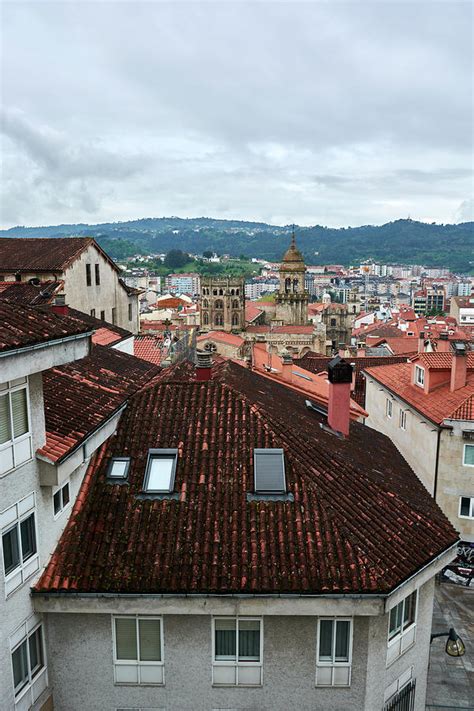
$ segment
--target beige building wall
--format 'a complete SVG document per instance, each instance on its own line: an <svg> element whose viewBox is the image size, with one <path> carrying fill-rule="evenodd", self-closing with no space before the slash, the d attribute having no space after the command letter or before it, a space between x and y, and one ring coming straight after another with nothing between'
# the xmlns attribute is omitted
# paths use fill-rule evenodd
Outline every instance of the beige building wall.
<svg viewBox="0 0 474 711"><path fill-rule="evenodd" d="M474 445L474 440L470 441L463 438L463 432L474 432L474 421L456 421L452 420L448 422L453 429L442 429L441 436L439 461L438 470L437 501L460 535L462 541L474 542L474 520L459 516L460 497L474 497L474 466L463 465L464 457L464 445L469 444Z"/></svg>

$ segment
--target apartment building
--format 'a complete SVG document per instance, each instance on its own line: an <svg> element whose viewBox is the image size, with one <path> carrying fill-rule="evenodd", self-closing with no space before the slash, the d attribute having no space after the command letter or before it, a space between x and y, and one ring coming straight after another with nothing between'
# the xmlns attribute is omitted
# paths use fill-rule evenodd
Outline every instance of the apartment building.
<svg viewBox="0 0 474 711"><path fill-rule="evenodd" d="M0 238L0 281L14 281L38 284L45 282L62 282L62 287L58 294L62 295L62 302L82 312L127 329L133 333L137 333L139 329L139 311L138 296L140 291L127 285L120 276L121 271L112 259L104 252L93 238Z"/></svg>
<svg viewBox="0 0 474 711"><path fill-rule="evenodd" d="M474 295L461 297L461 296L452 298L450 304L450 316L455 318L459 326L467 326L474 325Z"/></svg>
<svg viewBox="0 0 474 711"><path fill-rule="evenodd" d="M113 432L129 396L158 372L156 367L113 349L99 346L91 347L92 327L81 320L32 307L0 300L0 486L0 533L2 540L0 551L0 708L4 711L51 711L53 704L48 639L44 618L34 608L29 592L54 549L73 507L91 456Z"/></svg>
<svg viewBox="0 0 474 711"><path fill-rule="evenodd" d="M178 274L170 274L164 279L165 285L165 290L173 292L173 293L188 294L192 296L200 294L200 275L197 273L182 273Z"/></svg>
<svg viewBox="0 0 474 711"><path fill-rule="evenodd" d="M229 361L213 366L203 353L196 368L186 361L170 368L131 398L114 437L109 438L91 459L68 524L40 579L33 585L33 605L47 625L49 669L56 711L137 708L198 711L213 709L336 710L381 711L397 699L401 689L410 696L415 711L424 709L435 573L452 559L458 536L388 437L348 420L352 367L337 357L328 367L330 387L327 416L294 391Z"/></svg>
<svg viewBox="0 0 474 711"><path fill-rule="evenodd" d="M369 414L366 425L389 436L459 533L462 541L474 542L474 353L468 351L465 343L457 341L452 349L448 340L440 341L450 352L420 353L409 362L366 369L366 408Z"/></svg>

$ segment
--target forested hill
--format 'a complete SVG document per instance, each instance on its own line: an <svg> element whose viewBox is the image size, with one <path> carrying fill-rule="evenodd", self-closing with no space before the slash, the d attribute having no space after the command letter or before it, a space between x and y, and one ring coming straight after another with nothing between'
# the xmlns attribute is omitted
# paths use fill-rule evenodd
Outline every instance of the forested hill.
<svg viewBox="0 0 474 711"><path fill-rule="evenodd" d="M0 231L0 237L49 237L91 235L117 260L138 253L161 253L176 248L193 253L201 253L206 250L238 256L260 257L275 260L280 259L287 246L292 226L274 226L263 223L205 218L147 218L133 221L92 225L80 224L33 228L21 227ZM309 264L325 263L356 264L361 260L372 259L386 263L408 263L447 267L456 272L466 273L474 271L474 222L450 225L427 224L408 219L391 222L380 226L365 226L334 229L321 226L303 227L295 226L298 244Z"/></svg>

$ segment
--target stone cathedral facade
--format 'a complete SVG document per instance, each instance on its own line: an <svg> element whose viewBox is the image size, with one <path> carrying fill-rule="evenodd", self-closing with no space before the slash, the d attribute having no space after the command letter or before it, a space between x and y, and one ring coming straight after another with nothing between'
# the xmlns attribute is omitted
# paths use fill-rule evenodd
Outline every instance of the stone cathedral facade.
<svg viewBox="0 0 474 711"><path fill-rule="evenodd" d="M201 316L201 331L240 331L245 329L245 285L244 278L236 277L211 277L201 277L201 298L200 302Z"/></svg>
<svg viewBox="0 0 474 711"><path fill-rule="evenodd" d="M275 316L275 322L279 325L308 325L308 308L309 294L305 287L305 273L306 269L303 256L296 246L294 233L291 244L284 256L281 265L279 275L279 288L275 298L276 305Z"/></svg>

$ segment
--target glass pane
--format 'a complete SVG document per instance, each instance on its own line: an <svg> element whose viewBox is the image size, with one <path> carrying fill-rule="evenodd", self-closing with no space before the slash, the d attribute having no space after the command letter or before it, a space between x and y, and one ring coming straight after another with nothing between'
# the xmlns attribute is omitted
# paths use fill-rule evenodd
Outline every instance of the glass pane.
<svg viewBox="0 0 474 711"><path fill-rule="evenodd" d="M112 463L109 474L109 477L114 478L123 478L125 477L128 465L128 461L115 460Z"/></svg>
<svg viewBox="0 0 474 711"><path fill-rule="evenodd" d="M66 484L62 489L62 491L63 507L64 507L68 504L70 500L69 485L70 484Z"/></svg>
<svg viewBox="0 0 474 711"><path fill-rule="evenodd" d="M140 661L161 661L160 623L160 620L154 619L147 620L143 619L139 619L139 626L140 652Z"/></svg>
<svg viewBox="0 0 474 711"><path fill-rule="evenodd" d="M350 625L350 621L336 621L336 634L335 657L335 661L340 662L345 662L349 661L349 645Z"/></svg>
<svg viewBox="0 0 474 711"><path fill-rule="evenodd" d="M43 658L42 639L41 626L30 636L29 641L30 663L30 669L33 677L43 666Z"/></svg>
<svg viewBox="0 0 474 711"><path fill-rule="evenodd" d="M20 524L21 532L21 541L22 557L23 561L32 556L36 551L36 543L34 521L34 514L32 514Z"/></svg>
<svg viewBox="0 0 474 711"><path fill-rule="evenodd" d="M57 514L61 509L61 492L58 490L53 496L53 502L54 514Z"/></svg>
<svg viewBox="0 0 474 711"><path fill-rule="evenodd" d="M16 693L28 683L27 654L27 644L26 640L12 653L12 662L15 693Z"/></svg>
<svg viewBox="0 0 474 711"><path fill-rule="evenodd" d="M404 606L403 627L404 629L411 625L415 621L416 607L416 591L406 598Z"/></svg>
<svg viewBox="0 0 474 711"><path fill-rule="evenodd" d="M467 516L471 515L470 514L470 498L466 497L461 497L460 515Z"/></svg>
<svg viewBox="0 0 474 711"><path fill-rule="evenodd" d="M474 466L474 445L465 445L464 456L464 464Z"/></svg>
<svg viewBox="0 0 474 711"><path fill-rule="evenodd" d="M27 400L26 393L26 389L22 389L11 393L12 415L13 423L14 437L18 437L28 432Z"/></svg>
<svg viewBox="0 0 474 711"><path fill-rule="evenodd" d="M16 526L2 536L3 552L5 573L6 575L17 567L20 563L19 543L18 534L18 527Z"/></svg>
<svg viewBox="0 0 474 711"><path fill-rule="evenodd" d="M164 457L152 456L150 458L148 470L148 476L146 486L146 491L170 491L170 487L172 471L174 461L174 457Z"/></svg>
<svg viewBox="0 0 474 711"><path fill-rule="evenodd" d="M118 618L115 620L116 640L116 659L133 660L137 660L136 618Z"/></svg>
<svg viewBox="0 0 474 711"><path fill-rule="evenodd" d="M10 440L11 440L11 428L10 424L9 403L9 398L8 394L0 396L0 444L2 444Z"/></svg>
<svg viewBox="0 0 474 711"><path fill-rule="evenodd" d="M333 629L333 620L321 620L319 634L320 634L319 643L319 661L332 661L332 651Z"/></svg>
<svg viewBox="0 0 474 711"><path fill-rule="evenodd" d="M238 625L239 629L239 661L260 661L260 622L257 620L240 620Z"/></svg>
<svg viewBox="0 0 474 711"><path fill-rule="evenodd" d="M217 619L215 622L215 660L236 660L236 621L232 619Z"/></svg>

